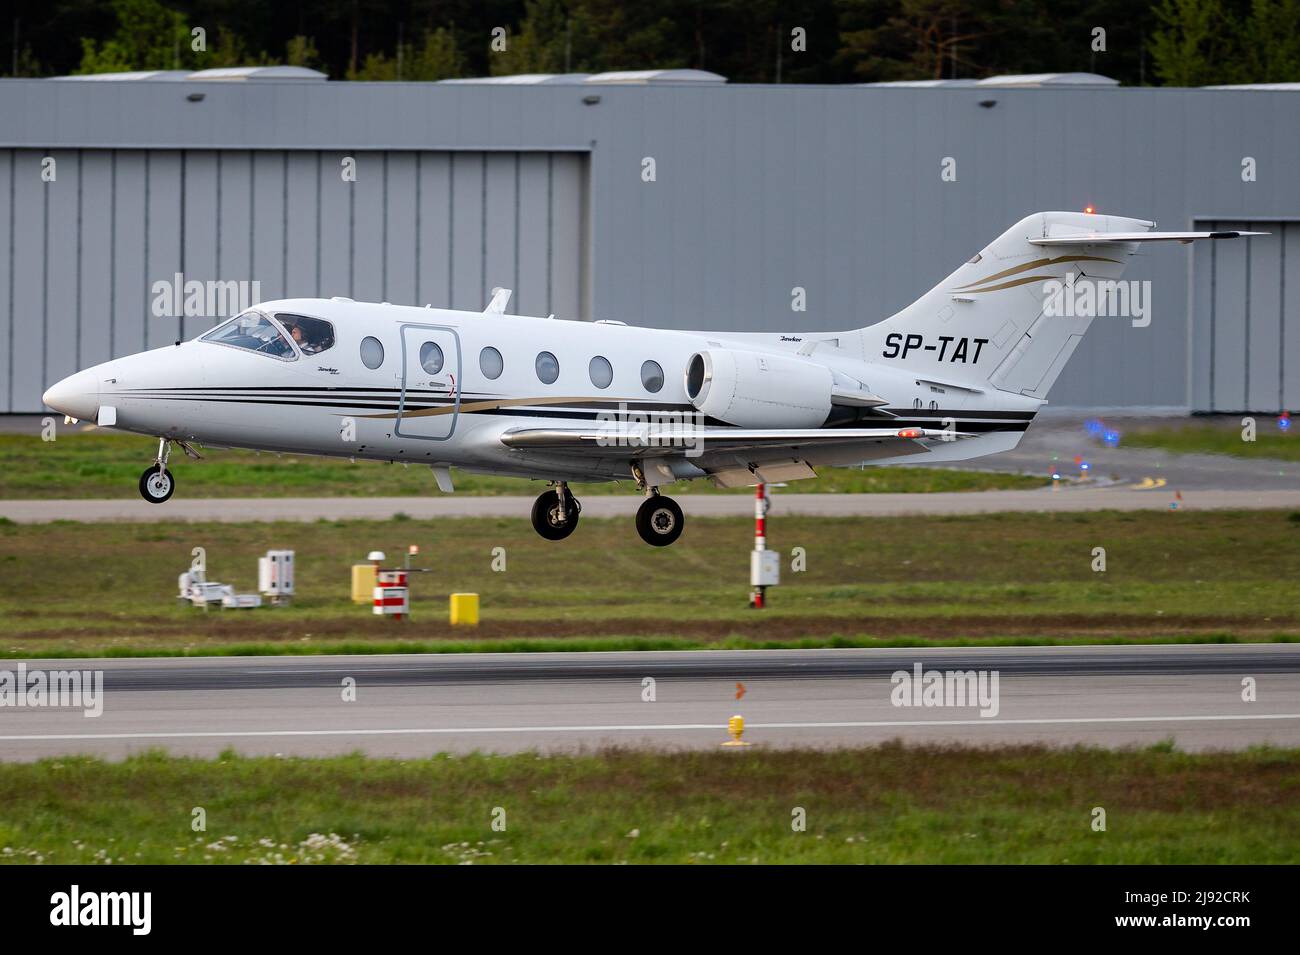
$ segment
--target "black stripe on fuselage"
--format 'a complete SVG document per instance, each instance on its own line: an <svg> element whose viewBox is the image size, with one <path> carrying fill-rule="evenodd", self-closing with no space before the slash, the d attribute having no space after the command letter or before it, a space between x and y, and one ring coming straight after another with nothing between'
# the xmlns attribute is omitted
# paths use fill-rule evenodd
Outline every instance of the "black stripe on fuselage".
<svg viewBox="0 0 1300 955"><path fill-rule="evenodd" d="M134 396L145 397L165 395L178 398L189 398L188 392L197 400L207 397L229 398L231 393L258 393L260 397L279 398L298 396L306 399L333 400L348 394L364 394L369 401L389 400L396 404L404 393L449 404L453 398L442 390L334 386L313 387L307 386L234 386L212 387L185 386L176 387L127 389ZM902 421L930 421L952 418L959 421L1002 420L1030 422L1036 417L1037 411L923 409L898 409L895 417L879 419L881 424ZM695 406L688 404L665 404L651 400L611 401L594 399L582 403L582 409L607 409L633 406L664 413L695 412ZM460 391L461 403L498 400L517 400L511 396ZM866 417L846 426L855 426L871 419ZM543 406L547 399L541 395L537 400ZM529 406L517 405L517 409Z"/></svg>
<svg viewBox="0 0 1300 955"><path fill-rule="evenodd" d="M435 397L447 402L451 400L446 391L392 388L350 388L339 386L314 387L298 386L275 387L269 386L188 387L181 387L128 389L128 393L140 397L160 396L180 398L215 396L229 397L229 393L255 393L265 397L288 397L283 393L300 394L306 398L314 397L333 398L349 394L364 394L368 400L389 400L396 403L403 394ZM689 404L666 405L652 400L603 400L594 399L584 401L583 407L604 410L624 408L633 408L666 412L695 412L694 406ZM460 391L462 403L473 401L514 400L511 396L488 393L476 393ZM545 397L537 397L538 402L545 403Z"/></svg>
<svg viewBox="0 0 1300 955"><path fill-rule="evenodd" d="M366 403L364 399L353 401L332 401L325 399L295 399L287 397L282 398L224 397L216 396L208 397L188 396L168 396L165 400L187 401L209 403L229 403L304 408L319 408L360 409L395 412L398 406L394 403ZM405 405L406 410L426 410L443 406L447 402L432 402L422 401L417 403L409 402ZM132 397L147 399L152 396L133 395Z"/></svg>
<svg viewBox="0 0 1300 955"><path fill-rule="evenodd" d="M333 400L352 394L364 395L367 401L389 401L396 405L404 394L446 404L454 400L443 390L388 387L299 386L224 386L220 387L180 386L175 387L128 389L129 393L141 397L160 396L205 398L227 398L246 393L268 398L285 398L298 396L304 399ZM932 421L952 418L958 421L980 421L1001 420L1030 422L1037 416L1035 411L924 409L897 409L897 417L880 419L881 423ZM593 398L582 403L579 410L604 410L632 407L661 413L696 412L691 404L665 404L651 400L633 400L611 401ZM498 400L517 400L511 396L488 393L476 393L460 391L461 403ZM870 417L841 425L847 427L860 425ZM536 399L541 407L548 401L543 395ZM516 410L529 407L517 404Z"/></svg>
<svg viewBox="0 0 1300 955"><path fill-rule="evenodd" d="M281 407L333 409L357 409L393 412L393 420L398 420L396 398L392 402L382 404L359 401L331 401L324 399L294 399L287 397L210 397L195 395L172 395L163 400L179 400L210 403L232 403ZM564 419L595 421L600 420L597 411L559 410L546 408L530 409L521 407L466 410L463 406L458 413L469 415ZM452 406L450 399L431 402L407 402L402 410L408 412ZM656 409L650 416L680 417L683 411ZM735 427L716 419L706 418L703 423L707 426L720 427ZM138 398L149 398L149 395L132 395Z"/></svg>
<svg viewBox="0 0 1300 955"><path fill-rule="evenodd" d="M915 412L907 417L856 420L841 427L854 428L872 424L893 428L933 427L937 420L950 419L953 429L968 433L983 433L1027 430L1035 413L988 411L974 411L965 414L953 411ZM165 399L217 403L232 403L307 408L397 411L399 398L385 398L374 394L365 399L345 400L345 396L290 395L234 396L210 394L170 394ZM460 413L469 415L594 421L600 418L597 411L579 409L531 408L526 405L507 408L461 409ZM410 411L433 409L452 405L452 399L444 395L406 402L403 410ZM646 408L647 413L670 416L696 412L689 404ZM704 426L723 428L734 426L717 419L705 418ZM150 398L151 394L134 394L133 397ZM462 404L469 403L462 395ZM832 432L838 428L825 428Z"/></svg>
<svg viewBox="0 0 1300 955"><path fill-rule="evenodd" d="M157 393L170 392L308 392L388 393L400 394L403 389L391 387L299 386L185 386L181 387L167 387L127 389L127 391ZM405 389L410 392L420 389Z"/></svg>

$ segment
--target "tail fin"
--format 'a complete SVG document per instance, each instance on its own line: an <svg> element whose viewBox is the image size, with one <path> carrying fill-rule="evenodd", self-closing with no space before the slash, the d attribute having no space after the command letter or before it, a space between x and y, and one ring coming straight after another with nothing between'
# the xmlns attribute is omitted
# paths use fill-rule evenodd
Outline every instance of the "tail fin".
<svg viewBox="0 0 1300 955"><path fill-rule="evenodd" d="M1043 212L1022 219L916 302L884 321L860 330L864 357L870 360L888 359L915 374L981 389L988 387L1044 399L1093 319L1049 306L1073 273L1073 277L1115 282L1140 242L1155 240L1190 241L1201 238L1235 238L1239 233L1153 233L1154 223L1129 218L1065 212Z"/></svg>

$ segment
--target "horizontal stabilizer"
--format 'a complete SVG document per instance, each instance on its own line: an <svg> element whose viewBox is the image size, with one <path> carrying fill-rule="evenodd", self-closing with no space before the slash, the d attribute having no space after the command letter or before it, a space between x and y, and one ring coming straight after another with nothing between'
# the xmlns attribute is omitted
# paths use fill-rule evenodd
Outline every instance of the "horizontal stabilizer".
<svg viewBox="0 0 1300 955"><path fill-rule="evenodd" d="M1174 241L1186 244L1199 239L1229 239L1243 237L1268 235L1269 233L1245 231L1216 231L1214 232L1108 232L1083 235L1061 236L1028 239L1029 244L1037 246L1080 246L1131 242Z"/></svg>

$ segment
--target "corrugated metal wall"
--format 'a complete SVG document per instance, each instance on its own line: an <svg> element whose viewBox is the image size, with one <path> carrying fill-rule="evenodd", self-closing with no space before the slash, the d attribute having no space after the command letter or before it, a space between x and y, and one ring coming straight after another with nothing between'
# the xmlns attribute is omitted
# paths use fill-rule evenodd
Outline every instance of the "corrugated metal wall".
<svg viewBox="0 0 1300 955"><path fill-rule="evenodd" d="M218 204L224 209L220 269L235 278L256 269L268 296L288 287L358 296L478 305L500 266L515 261L509 222L577 209L579 245L552 241L548 268L522 239L516 285L522 311L546 313L542 281L552 283L550 310L572 315L561 294L577 295L576 314L656 327L734 330L835 330L875 323L915 299L1030 211L1096 206L1100 211L1155 220L1165 229L1187 229L1193 220L1300 219L1298 92L1182 89L931 89L753 85L589 86L318 82L86 82L2 79L0 91L0 228L16 229L13 256L0 247L0 284L12 262L24 283L49 283L48 307L73 309L48 327L73 341L77 274L82 274L82 348L108 332L86 325L91 281L117 285L116 335L141 337L142 276L169 272L180 247L179 151L184 151L194 210L185 215L185 254L216 259L215 230L199 210ZM1191 248L1143 248L1124 278L1152 282L1152 322L1143 329L1113 318L1096 321L1051 392L1053 407L1187 408L1191 400L1190 303ZM77 199L77 176L44 193L24 176L12 198L4 167L8 151L117 150L117 205L90 182L113 176L112 162L100 159ZM432 158L457 154L445 175L468 187L441 230L419 229L419 289L410 287L414 249L395 239L438 214L428 209L443 180L412 203L409 182L433 177ZM332 166L359 143L388 171L363 170L356 189L324 191L314 205L317 152ZM22 368L39 359L47 298L25 286L7 320L23 332ZM81 213L114 221L118 280L103 272L97 249L109 225L83 228L82 272L66 272L76 232L54 224ZM552 168L550 203L541 202L541 166L521 164L517 191L509 154L563 154L588 173L589 189ZM140 148L149 150L150 264L143 257L141 160L123 158ZM199 152L223 155L221 174L199 170ZM48 211L58 258L42 254ZM791 310L795 286L806 290L807 311ZM656 180L642 179L645 158L656 160ZM1252 256L1280 239L1251 239ZM942 178L945 157L955 161L956 180ZM426 156L420 177L409 166L414 153ZM286 266L275 247L290 245ZM1242 177L1246 160L1259 175Z"/></svg>
<svg viewBox="0 0 1300 955"><path fill-rule="evenodd" d="M1213 230L1248 230L1272 233L1266 238L1201 244L1196 248L1193 277L1191 406L1193 411L1266 412L1300 408L1300 222L1211 220L1197 223L1198 228Z"/></svg>
<svg viewBox="0 0 1300 955"><path fill-rule="evenodd" d="M381 151L14 149L0 151L0 227L10 231L0 242L0 340L7 354L0 364L0 412L42 410L41 394L51 382L93 363L194 336L230 311L193 317L155 317L153 285L182 273L186 281L260 282L260 299L341 295L361 300L482 309L493 286L513 287L512 310L586 319L587 157L582 153ZM42 180L42 161L48 155L56 161L54 181ZM354 183L341 177L345 155L356 159Z"/></svg>

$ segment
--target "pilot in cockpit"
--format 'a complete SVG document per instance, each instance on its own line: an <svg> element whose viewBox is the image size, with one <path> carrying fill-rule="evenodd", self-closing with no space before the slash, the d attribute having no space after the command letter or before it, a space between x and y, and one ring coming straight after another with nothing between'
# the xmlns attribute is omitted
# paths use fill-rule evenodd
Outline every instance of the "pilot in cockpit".
<svg viewBox="0 0 1300 955"><path fill-rule="evenodd" d="M311 342L305 333L301 324L289 321L291 322L285 322L286 328L294 342L303 353L308 355L314 353L319 350L319 346Z"/></svg>
<svg viewBox="0 0 1300 955"><path fill-rule="evenodd" d="M293 317L281 315L277 316L296 345L304 355L312 355L325 350L333 345L332 330L328 323L314 319Z"/></svg>

